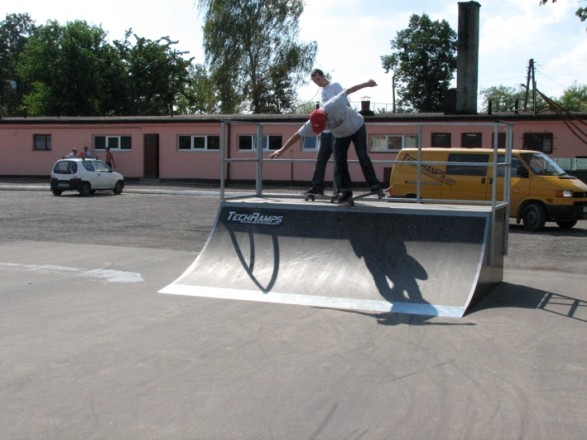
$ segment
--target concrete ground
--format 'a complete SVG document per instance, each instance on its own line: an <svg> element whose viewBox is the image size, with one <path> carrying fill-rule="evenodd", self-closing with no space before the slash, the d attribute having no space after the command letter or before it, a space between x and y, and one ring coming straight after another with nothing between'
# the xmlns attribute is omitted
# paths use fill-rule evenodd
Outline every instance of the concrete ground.
<svg viewBox="0 0 587 440"><path fill-rule="evenodd" d="M13 439L551 439L587 439L586 405L587 401L587 267L585 261L587 220L568 232L552 227L533 235L512 224L504 282L462 319L434 318L392 314L377 315L306 307L166 295L156 293L184 272L204 245L218 206L217 190L129 185L123 196L101 195L85 198L72 194L53 198L46 185L0 184L0 438Z"/></svg>

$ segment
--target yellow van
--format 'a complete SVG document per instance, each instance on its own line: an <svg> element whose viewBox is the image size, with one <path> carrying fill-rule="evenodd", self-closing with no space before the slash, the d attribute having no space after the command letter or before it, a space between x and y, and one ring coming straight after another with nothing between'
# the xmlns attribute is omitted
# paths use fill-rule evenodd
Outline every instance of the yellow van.
<svg viewBox="0 0 587 440"><path fill-rule="evenodd" d="M543 229L546 222L556 222L560 228L571 229L580 219L587 219L587 185L576 177L569 175L546 155L540 152L527 150L512 150L510 200L510 216L523 224L527 230L536 231ZM420 175L420 198L425 199L441 199L449 201L483 200L489 202L492 198L492 166L494 151L490 149L423 148L421 160L423 162ZM389 193L391 197L413 198L417 196L417 165L408 163L395 163L391 172ZM418 158L418 149L401 149L397 157L396 161L416 162ZM503 200L505 166L498 166L497 175L496 200ZM498 163L505 163L505 150L498 150ZM424 162L445 162L442 164L428 164ZM472 165L466 163L478 163Z"/></svg>

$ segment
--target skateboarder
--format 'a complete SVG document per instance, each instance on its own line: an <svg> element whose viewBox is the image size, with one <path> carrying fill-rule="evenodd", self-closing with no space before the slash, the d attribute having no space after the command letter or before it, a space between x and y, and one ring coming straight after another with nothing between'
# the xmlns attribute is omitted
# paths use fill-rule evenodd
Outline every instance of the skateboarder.
<svg viewBox="0 0 587 440"><path fill-rule="evenodd" d="M314 136L320 134L326 127L330 130L335 138L334 152L335 160L335 176L336 186L341 193L337 200L338 203L347 203L353 196L351 179L348 167L348 149L352 140L365 179L372 193L381 193L382 191L380 183L376 176L372 163L367 152L367 141L365 123L362 115L348 105L347 96L366 87L373 87L377 85L373 79L348 88L325 103L322 109L316 109L310 115L310 119L295 133L290 137L282 147L268 156L270 159L279 157L282 153L304 136Z"/></svg>
<svg viewBox="0 0 587 440"><path fill-rule="evenodd" d="M334 142L334 137L327 128L320 133L319 150L317 154L315 167L312 179L312 187L305 194L310 196L315 195L323 195L325 187L325 175L327 164L333 152ZM321 103L322 105L329 100L343 91L342 86L336 82L332 82L326 77L321 69L314 69L311 74L312 81L321 88ZM333 191L334 195L339 194L335 181Z"/></svg>

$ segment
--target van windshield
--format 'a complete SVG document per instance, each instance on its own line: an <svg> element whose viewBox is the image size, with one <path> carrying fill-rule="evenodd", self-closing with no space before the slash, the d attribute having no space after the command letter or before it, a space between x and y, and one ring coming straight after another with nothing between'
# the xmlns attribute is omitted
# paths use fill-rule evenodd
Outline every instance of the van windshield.
<svg viewBox="0 0 587 440"><path fill-rule="evenodd" d="M556 163L549 157L541 153L525 153L521 155L521 157L528 167L532 170L534 174L541 175L566 175L566 172Z"/></svg>

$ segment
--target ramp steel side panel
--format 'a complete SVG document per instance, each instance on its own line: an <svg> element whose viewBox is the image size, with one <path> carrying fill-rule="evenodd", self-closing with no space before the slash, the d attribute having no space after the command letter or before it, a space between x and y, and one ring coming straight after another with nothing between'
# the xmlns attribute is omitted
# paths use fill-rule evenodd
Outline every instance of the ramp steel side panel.
<svg viewBox="0 0 587 440"><path fill-rule="evenodd" d="M463 215L459 212L438 214L421 210L407 211L344 209L300 209L294 206L267 204L251 206L241 203L224 202L221 206L215 227L204 249L194 263L173 283L160 291L166 293L309 305L383 312L390 311L431 315L462 316L473 295L486 258L489 215Z"/></svg>

